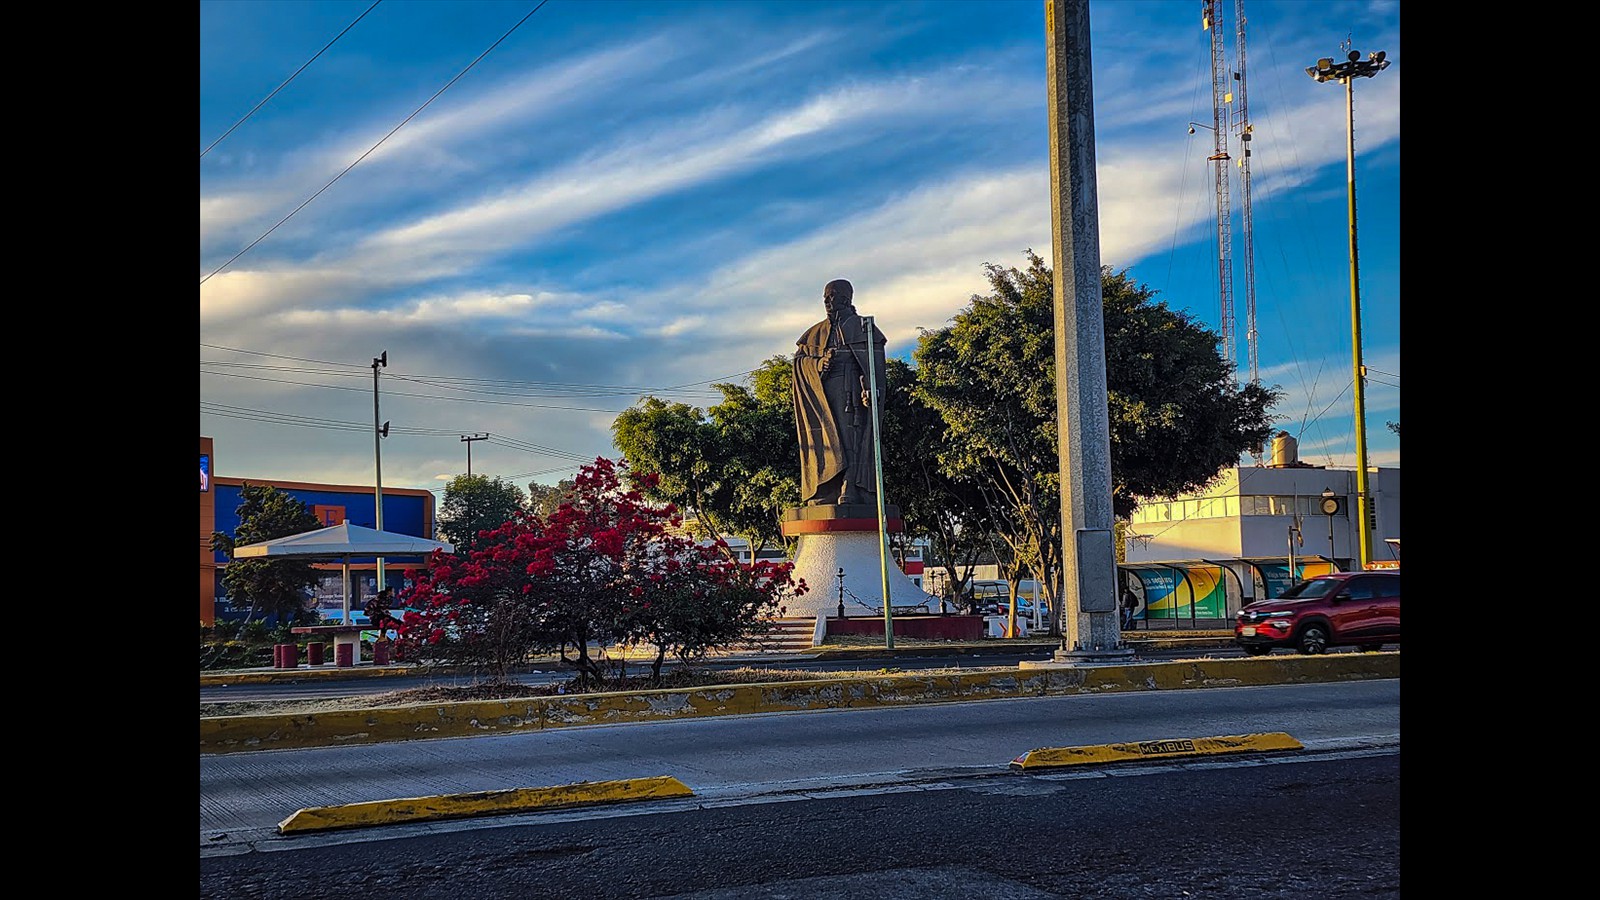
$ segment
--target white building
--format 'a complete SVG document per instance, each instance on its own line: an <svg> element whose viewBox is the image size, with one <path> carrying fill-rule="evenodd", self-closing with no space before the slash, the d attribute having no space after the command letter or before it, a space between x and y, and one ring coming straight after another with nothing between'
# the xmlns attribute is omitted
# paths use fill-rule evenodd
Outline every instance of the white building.
<svg viewBox="0 0 1600 900"><path fill-rule="evenodd" d="M1359 567L1356 470L1309 466L1297 460L1293 438L1282 435L1274 442L1273 461L1267 466L1230 468L1202 493L1146 503L1136 510L1125 533L1125 572L1138 576L1132 584L1152 616L1227 618L1244 602L1275 596L1295 580L1325 572ZM1398 567L1401 526L1400 469L1368 467L1371 560L1375 566ZM1331 516L1324 511L1325 496L1338 501Z"/></svg>

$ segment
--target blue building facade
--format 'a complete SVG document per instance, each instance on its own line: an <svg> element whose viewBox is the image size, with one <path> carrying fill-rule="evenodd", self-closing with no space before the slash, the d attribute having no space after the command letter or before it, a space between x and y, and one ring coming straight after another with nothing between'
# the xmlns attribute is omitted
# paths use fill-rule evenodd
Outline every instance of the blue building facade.
<svg viewBox="0 0 1600 900"><path fill-rule="evenodd" d="M212 507L202 511L202 526L209 517L213 531L234 535L239 524L238 510L245 484L268 485L304 504L326 527L344 522L371 528L378 528L374 487L218 477L213 475L202 502ZM382 531L436 539L435 497L426 490L385 488L382 493L383 508ZM233 606L226 594L221 578L228 561L226 555L217 551L202 561L201 622L218 620L245 618L250 610ZM314 605L324 618L337 620L342 613L344 567L341 563L315 564L322 576L313 591ZM377 559L352 558L349 564L351 607L358 610L376 592ZM384 561L385 586L403 587L405 569L416 564L416 560ZM209 532L201 535L209 548Z"/></svg>

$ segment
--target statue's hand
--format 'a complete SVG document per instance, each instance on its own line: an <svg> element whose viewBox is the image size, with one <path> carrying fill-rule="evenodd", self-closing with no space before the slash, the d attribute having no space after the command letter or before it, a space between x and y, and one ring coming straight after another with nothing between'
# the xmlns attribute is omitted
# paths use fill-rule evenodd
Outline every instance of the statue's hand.
<svg viewBox="0 0 1600 900"><path fill-rule="evenodd" d="M820 358L819 370L821 375L826 375L831 365L833 358L833 350L829 349L824 352Z"/></svg>

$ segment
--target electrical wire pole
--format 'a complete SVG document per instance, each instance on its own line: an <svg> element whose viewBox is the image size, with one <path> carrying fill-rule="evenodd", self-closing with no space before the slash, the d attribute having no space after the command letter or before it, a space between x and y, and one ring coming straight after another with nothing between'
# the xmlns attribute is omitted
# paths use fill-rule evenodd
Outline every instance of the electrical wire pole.
<svg viewBox="0 0 1600 900"><path fill-rule="evenodd" d="M1133 653L1122 641L1116 586L1102 287L1099 247L1089 15L1089 0L1044 0L1047 36L1055 335L1055 368L1062 527L1061 643L1052 663L1070 665L1122 661Z"/></svg>
<svg viewBox="0 0 1600 900"><path fill-rule="evenodd" d="M387 353L385 349L379 357L373 357L371 365L374 377L375 498L375 529L381 532L383 528L383 513L381 467L381 442L387 435L389 429L387 421L379 426L379 367L387 367ZM376 583L378 592L385 588L384 560L381 556L376 559Z"/></svg>
<svg viewBox="0 0 1600 900"><path fill-rule="evenodd" d="M475 441L486 440L489 435L486 433L483 434L465 435L460 436L460 441L467 443L467 466L466 473L469 478L472 474L471 453L471 443Z"/></svg>

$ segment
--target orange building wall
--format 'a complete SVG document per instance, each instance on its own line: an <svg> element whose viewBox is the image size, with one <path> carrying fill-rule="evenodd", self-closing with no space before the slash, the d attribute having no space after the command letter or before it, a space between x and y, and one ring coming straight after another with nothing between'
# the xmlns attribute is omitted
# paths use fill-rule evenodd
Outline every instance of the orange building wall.
<svg viewBox="0 0 1600 900"><path fill-rule="evenodd" d="M215 594L215 573L216 567L210 545L210 538L215 529L215 491L205 491L200 494L200 623L208 627L214 624ZM210 457L210 474L214 479L217 469L217 462L213 449L213 439L202 436L200 440L200 453Z"/></svg>

